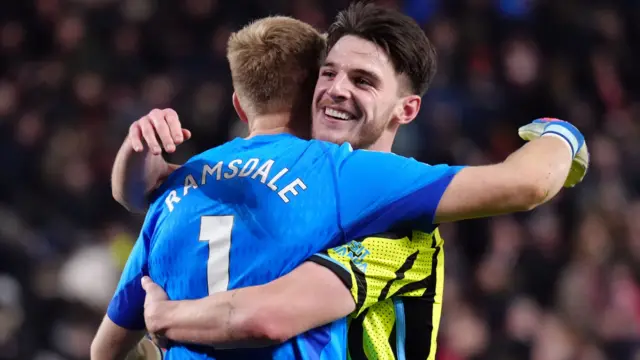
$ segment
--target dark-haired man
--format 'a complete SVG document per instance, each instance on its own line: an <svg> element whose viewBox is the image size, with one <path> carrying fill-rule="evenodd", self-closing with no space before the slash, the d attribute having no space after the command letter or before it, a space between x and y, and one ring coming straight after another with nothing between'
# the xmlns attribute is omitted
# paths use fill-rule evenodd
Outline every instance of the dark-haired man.
<svg viewBox="0 0 640 360"><path fill-rule="evenodd" d="M528 209L541 203L557 192L564 181L569 163L565 143L549 138L534 141L502 164L486 167L464 169L455 176L439 202L435 218L412 222L412 228L396 227L398 237L369 237L315 256L313 260L332 268L351 289L353 297L328 284L339 280L317 265L308 263L267 285L236 290L185 303L168 301L160 288L147 281L145 287L150 298L146 319L151 331L161 331L173 340L216 344L239 338L238 334L281 341L321 323L344 316L355 307L359 315L351 323L350 354L351 358L432 358L435 353L435 343L442 293L442 243L433 225L440 222ZM420 107L420 100L435 70L435 58L433 50L418 26L400 14L372 6L356 5L341 13L329 32L329 53L320 74L313 101L313 133L317 138L339 142L347 141L372 150L389 151L398 127L414 119ZM370 305L393 295L415 296L422 300L383 302L367 310ZM372 195L359 193L357 182L345 201L358 201L357 197ZM402 327L412 321L416 324L414 329ZM348 239L358 236L348 232L343 235ZM553 176L541 179L536 176L542 173ZM411 311L411 318L402 316L404 311ZM534 177L523 177L521 172L529 172ZM325 346L331 339L328 333L326 341L319 345ZM376 216L394 216L387 212ZM390 256L384 252L398 252ZM398 206L409 206L399 201Z"/></svg>

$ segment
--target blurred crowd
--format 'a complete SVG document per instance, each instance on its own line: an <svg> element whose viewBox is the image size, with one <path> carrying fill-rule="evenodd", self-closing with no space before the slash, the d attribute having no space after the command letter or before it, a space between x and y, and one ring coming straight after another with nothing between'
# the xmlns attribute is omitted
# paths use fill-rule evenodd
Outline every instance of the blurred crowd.
<svg viewBox="0 0 640 360"><path fill-rule="evenodd" d="M498 360L640 360L640 97L640 2L628 0L387 0L378 2L404 11L422 24L439 51L439 70L418 118L399 133L395 151L429 163L484 164L501 160L520 145L516 128L539 116L552 116L570 120L585 133L593 158L586 181L531 213L445 225L441 227L447 243L444 314L439 339L439 360L487 359ZM111 163L131 123L154 108L173 107L194 135L170 160L178 162L247 131L234 114L225 48L228 35L251 19L271 14L289 14L323 29L349 0L28 0L0 2L0 255L0 359L87 359L90 341L105 310L143 217L129 214L112 200L109 182Z"/></svg>

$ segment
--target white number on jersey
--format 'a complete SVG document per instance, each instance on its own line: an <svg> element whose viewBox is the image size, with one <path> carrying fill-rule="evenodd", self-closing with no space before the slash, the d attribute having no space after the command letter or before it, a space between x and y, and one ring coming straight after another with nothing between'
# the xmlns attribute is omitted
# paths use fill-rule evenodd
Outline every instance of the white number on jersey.
<svg viewBox="0 0 640 360"><path fill-rule="evenodd" d="M207 265L208 293L211 294L227 290L229 281L229 257L231 237L234 216L202 216L199 240L209 242L209 255Z"/></svg>

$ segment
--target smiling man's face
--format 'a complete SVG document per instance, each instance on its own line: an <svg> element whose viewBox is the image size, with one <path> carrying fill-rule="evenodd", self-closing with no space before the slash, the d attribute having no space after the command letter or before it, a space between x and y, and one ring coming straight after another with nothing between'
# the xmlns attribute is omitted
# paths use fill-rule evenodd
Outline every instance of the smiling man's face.
<svg viewBox="0 0 640 360"><path fill-rule="evenodd" d="M316 87L312 106L313 138L341 144L348 141L355 148L368 148L378 140L392 125L396 114L402 111L402 101L400 87L401 76L396 73L390 59L383 49L371 42L355 36L349 35L343 37L331 48L321 69Z"/></svg>

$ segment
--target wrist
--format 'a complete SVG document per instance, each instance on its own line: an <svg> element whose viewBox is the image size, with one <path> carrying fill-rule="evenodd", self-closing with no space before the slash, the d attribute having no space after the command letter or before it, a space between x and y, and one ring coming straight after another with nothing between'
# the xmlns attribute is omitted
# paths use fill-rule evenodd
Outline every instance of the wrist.
<svg viewBox="0 0 640 360"><path fill-rule="evenodd" d="M145 157L146 158L144 167L146 171L145 179L149 179L146 182L148 187L147 192L154 190L161 182L165 180L168 175L171 171L170 164L164 159L162 155L155 155L150 152L148 152Z"/></svg>

